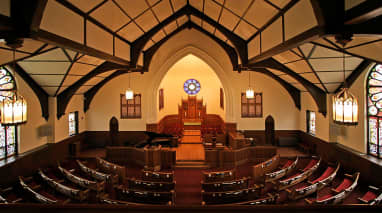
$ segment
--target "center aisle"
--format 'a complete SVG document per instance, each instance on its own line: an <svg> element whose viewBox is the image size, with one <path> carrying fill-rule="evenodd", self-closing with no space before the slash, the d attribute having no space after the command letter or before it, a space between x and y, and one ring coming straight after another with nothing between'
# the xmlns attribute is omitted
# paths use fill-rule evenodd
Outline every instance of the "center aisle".
<svg viewBox="0 0 382 213"><path fill-rule="evenodd" d="M176 197L175 201L176 205L200 205L201 203L201 182L202 176L201 169L183 168L176 168L174 172L175 172L176 190Z"/></svg>

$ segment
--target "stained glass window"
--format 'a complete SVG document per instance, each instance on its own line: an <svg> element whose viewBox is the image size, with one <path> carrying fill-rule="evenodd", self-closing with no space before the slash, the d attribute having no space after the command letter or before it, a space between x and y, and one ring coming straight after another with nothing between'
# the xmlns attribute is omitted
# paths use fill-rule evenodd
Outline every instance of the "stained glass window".
<svg viewBox="0 0 382 213"><path fill-rule="evenodd" d="M241 117L244 118L258 117L262 117L262 93L256 93L254 94L254 98L249 99L247 98L245 93L241 93Z"/></svg>
<svg viewBox="0 0 382 213"><path fill-rule="evenodd" d="M189 80L185 81L184 86L184 91L189 95L195 95L200 91L201 87L200 82L194 79L187 79Z"/></svg>
<svg viewBox="0 0 382 213"><path fill-rule="evenodd" d="M120 97L121 103L121 118L124 119L134 119L141 118L141 94L134 94L134 99L130 100L126 100L124 93L123 95L122 93Z"/></svg>
<svg viewBox="0 0 382 213"><path fill-rule="evenodd" d="M307 132L313 135L317 134L316 133L316 116L314 111L310 111L308 110L306 115L307 121Z"/></svg>
<svg viewBox="0 0 382 213"><path fill-rule="evenodd" d="M17 139L16 135L17 135L15 126L1 126L0 129L0 159L2 159L16 154L17 152ZM0 101L4 100L5 98L9 98L12 96L13 92L11 91L15 89L15 84L14 79L10 72L4 67L0 67Z"/></svg>
<svg viewBox="0 0 382 213"><path fill-rule="evenodd" d="M377 157L382 158L382 144L381 146L382 138L382 65L377 65L372 68L369 74L367 80L367 84L366 88L367 92L367 108L368 138L367 149L369 154Z"/></svg>

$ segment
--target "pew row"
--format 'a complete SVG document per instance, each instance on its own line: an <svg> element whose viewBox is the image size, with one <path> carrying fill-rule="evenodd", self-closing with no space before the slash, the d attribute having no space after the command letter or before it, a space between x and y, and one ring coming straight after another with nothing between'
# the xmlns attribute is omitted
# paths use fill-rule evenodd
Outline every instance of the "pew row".
<svg viewBox="0 0 382 213"><path fill-rule="evenodd" d="M69 187L57 182L51 178L47 176L40 170L39 169L38 173L42 179L46 184L50 186L56 191L68 197L79 201L83 201L87 199L88 199L89 193L89 189L85 190L74 189L74 188Z"/></svg>
<svg viewBox="0 0 382 213"><path fill-rule="evenodd" d="M261 193L262 187L258 187L254 186L256 187L244 189L232 191L218 192L206 192L202 190L201 192L202 196L202 205L217 204L235 203L236 202L246 201L258 199Z"/></svg>
<svg viewBox="0 0 382 213"><path fill-rule="evenodd" d="M382 198L382 190L379 188L373 186L369 186L368 189L368 190L362 197L356 198L363 204L373 205L377 205L381 204Z"/></svg>
<svg viewBox="0 0 382 213"><path fill-rule="evenodd" d="M127 184L129 189L133 189L147 191L164 192L168 191L175 190L175 181L173 182L164 182L148 181L131 178L132 179L127 179Z"/></svg>
<svg viewBox="0 0 382 213"><path fill-rule="evenodd" d="M280 179L281 178L289 174L294 170L297 165L298 161L299 158L297 156L296 158L293 162L293 160L289 160L282 166L280 170L268 173L265 174L265 182L269 182Z"/></svg>
<svg viewBox="0 0 382 213"><path fill-rule="evenodd" d="M39 203L46 204L54 204L58 203L58 200L54 200L47 197L37 192L28 186L25 182L22 177L19 177L19 183L23 192L24 192L35 201Z"/></svg>
<svg viewBox="0 0 382 213"><path fill-rule="evenodd" d="M253 170L253 178L256 184L257 183L264 183L265 181L265 174L272 172L279 166L280 159L280 155L276 155L274 156L266 161L265 161L254 166L253 167L252 172Z"/></svg>
<svg viewBox="0 0 382 213"><path fill-rule="evenodd" d="M104 190L105 186L105 182L103 181L99 182L88 180L84 178L77 176L73 174L69 171L58 165L58 168L59 170L66 179L75 184L81 187L93 190L97 192L105 191Z"/></svg>
<svg viewBox="0 0 382 213"><path fill-rule="evenodd" d="M130 202L119 200L110 199L106 197L101 197L99 200L99 202L103 204L120 205L137 206L148 206L146 205L153 206L160 206L162 205L148 204L138 203Z"/></svg>
<svg viewBox="0 0 382 213"><path fill-rule="evenodd" d="M144 170L142 170L143 174L142 178L144 181L148 181L165 182L173 182L174 180L174 171L168 172L159 172Z"/></svg>
<svg viewBox="0 0 382 213"><path fill-rule="evenodd" d="M0 203L8 203L8 202L5 198L0 195Z"/></svg>
<svg viewBox="0 0 382 213"><path fill-rule="evenodd" d="M141 203L154 204L162 204L173 205L175 200L175 192L172 190L168 192L161 192L143 191L137 190L127 189L122 186L119 186L115 188L115 189L117 196L117 198L124 201Z"/></svg>
<svg viewBox="0 0 382 213"><path fill-rule="evenodd" d="M218 182L229 181L231 181L235 180L236 174L236 170L234 169L230 169L232 170L214 171L209 172L205 171L202 171L202 178L205 183Z"/></svg>
<svg viewBox="0 0 382 213"><path fill-rule="evenodd" d="M321 158L317 159L316 157L312 157L312 158L309 162L305 167L305 168L300 171L300 172L293 175L287 178L277 181L272 181L274 189L279 191L288 188L305 180L313 174L318 168L321 162Z"/></svg>
<svg viewBox="0 0 382 213"><path fill-rule="evenodd" d="M328 166L324 172L317 178L311 181L307 181L308 185L303 186L292 190L286 189L287 190L289 199L296 200L300 198L305 197L316 192L320 190L332 182L336 175L340 167L340 166L339 162L336 167L334 166Z"/></svg>
<svg viewBox="0 0 382 213"><path fill-rule="evenodd" d="M206 192L216 192L231 191L244 189L249 188L249 183L251 179L250 177L242 177L244 178L234 180L232 181L214 182L210 182L206 183L203 181L201 181L202 189L203 190Z"/></svg>
<svg viewBox="0 0 382 213"><path fill-rule="evenodd" d="M84 165L81 161L77 160L76 161L77 163L80 168L81 171L93 178L99 181L104 181L107 183L113 184L113 185L118 183L118 177L117 175L107 174L100 172L99 172Z"/></svg>
<svg viewBox="0 0 382 213"><path fill-rule="evenodd" d="M102 171L108 174L118 175L121 184L122 183L123 183L126 176L126 168L123 166L118 165L105 160L99 157L96 158L97 168L98 168Z"/></svg>
<svg viewBox="0 0 382 213"><path fill-rule="evenodd" d="M356 173L352 175L346 174L345 173L345 177L339 186L335 189L331 188L331 191L327 194L316 199L305 199L306 202L310 204L337 204L343 202L348 195L355 189L358 183L359 177L359 172Z"/></svg>
<svg viewBox="0 0 382 213"><path fill-rule="evenodd" d="M247 201L236 203L225 204L217 205L213 205L216 206L223 206L240 205L260 205L275 204L279 196L280 195L276 193L276 194L267 193L266 197L261 198L254 200Z"/></svg>

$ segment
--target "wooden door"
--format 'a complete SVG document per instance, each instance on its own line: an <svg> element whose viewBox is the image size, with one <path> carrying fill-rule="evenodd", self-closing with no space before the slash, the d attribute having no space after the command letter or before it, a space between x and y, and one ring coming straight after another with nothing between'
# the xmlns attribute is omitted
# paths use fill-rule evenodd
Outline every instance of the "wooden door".
<svg viewBox="0 0 382 213"><path fill-rule="evenodd" d="M276 145L275 144L275 134L274 125L274 121L273 117L269 115L266 119L265 122L265 132L266 144Z"/></svg>

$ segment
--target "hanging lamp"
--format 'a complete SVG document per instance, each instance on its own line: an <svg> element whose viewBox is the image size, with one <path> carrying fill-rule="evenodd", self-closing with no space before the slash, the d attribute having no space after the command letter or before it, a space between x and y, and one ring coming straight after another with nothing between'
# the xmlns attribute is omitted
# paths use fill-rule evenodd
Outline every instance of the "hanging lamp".
<svg viewBox="0 0 382 213"><path fill-rule="evenodd" d="M251 86L250 84L251 82L250 83L251 79L250 77L251 75L249 70L249 85L246 91L246 98L249 99L253 99L254 97L254 90Z"/></svg>
<svg viewBox="0 0 382 213"><path fill-rule="evenodd" d="M134 93L132 89L130 87L130 75L128 72L129 77L128 75L128 88L125 93L125 96L127 100L131 100L134 99Z"/></svg>
<svg viewBox="0 0 382 213"><path fill-rule="evenodd" d="M15 84L11 97L3 99L0 103L1 120L1 124L4 125L15 125L25 123L27 120L27 103L25 99L20 95L18 95L17 90L16 84ZM16 65L15 58L15 49L21 46L21 44L19 40L16 41L18 42L7 43L8 46L12 47L13 51L13 68L15 69ZM16 73L14 73L14 82L16 82Z"/></svg>
<svg viewBox="0 0 382 213"><path fill-rule="evenodd" d="M343 87L340 92L333 96L333 122L342 125L358 125L358 101L356 97L352 94L350 92L346 82L345 73L346 68L345 65L345 45L352 40L350 35L346 35L342 34L335 37L337 42L342 45L343 59L343 79L344 77Z"/></svg>

